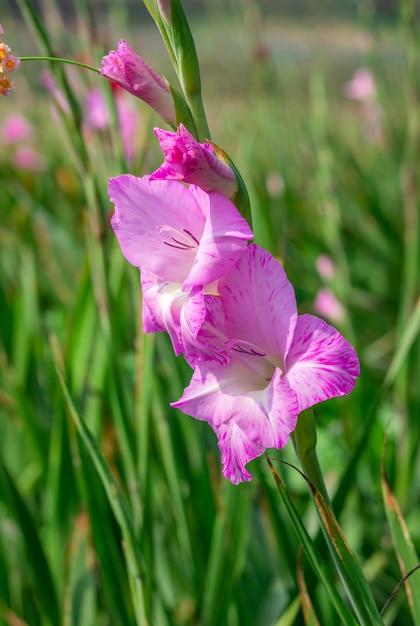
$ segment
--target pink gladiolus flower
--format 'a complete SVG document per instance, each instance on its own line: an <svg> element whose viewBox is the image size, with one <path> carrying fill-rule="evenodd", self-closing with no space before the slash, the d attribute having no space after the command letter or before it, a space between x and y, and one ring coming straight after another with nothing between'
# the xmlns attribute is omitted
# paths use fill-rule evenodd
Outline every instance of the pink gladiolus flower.
<svg viewBox="0 0 420 626"><path fill-rule="evenodd" d="M254 235L233 204L221 194L213 193L208 194L195 186L187 187L174 181L152 181L148 175L140 179L130 175L122 175L110 180L109 189L110 200L115 204L115 211L111 223L123 252L129 262L140 269L143 289L143 315L145 332L165 330L170 334L176 355L182 351L192 362L197 358L218 358L225 361L225 350L219 349L215 331L206 329L211 325L211 313L204 300L216 295L215 282L233 267L245 250L248 242Z"/></svg>
<svg viewBox="0 0 420 626"><path fill-rule="evenodd" d="M344 93L346 97L355 100L361 101L362 102L374 100L376 93L375 81L372 73L367 68L359 68L355 73L352 79L345 84L344 89Z"/></svg>
<svg viewBox="0 0 420 626"><path fill-rule="evenodd" d="M234 172L228 165L217 158L210 143L206 142L201 144L194 138L184 126L180 125L177 132L166 131L158 128L153 129L158 138L165 157L165 163L151 176L152 180L165 180L172 179L196 185L206 191L215 191L221 193L228 198L233 196L237 190L237 184Z"/></svg>
<svg viewBox="0 0 420 626"><path fill-rule="evenodd" d="M38 151L33 148L29 146L22 146L17 149L12 158L12 163L15 168L21 170L25 170L35 172L43 171L46 167L46 163L45 159Z"/></svg>
<svg viewBox="0 0 420 626"><path fill-rule="evenodd" d="M310 406L336 396L347 394L351 391L359 374L358 358L352 347L337 331L322 320L312 315L298 315L294 291L281 265L265 250L252 244L242 256L233 269L218 281L218 294L224 306L225 320L217 320L225 330L230 359L227 365L209 361L196 362L192 380L179 401L172 403L186 414L209 422L216 434L222 455L223 473L233 484L249 480L253 477L244 467L249 461L261 455L266 448L280 448L285 445L296 425L299 413Z"/></svg>
<svg viewBox="0 0 420 626"><path fill-rule="evenodd" d="M110 118L104 97L100 89L96 88L92 88L89 92L85 100L85 122L88 128L94 130L101 130L107 128L110 122Z"/></svg>
<svg viewBox="0 0 420 626"><path fill-rule="evenodd" d="M345 316L345 310L342 304L337 299L332 291L327 288L321 288L317 294L314 303L314 310L321 315L336 323L337 323L343 320Z"/></svg>
<svg viewBox="0 0 420 626"><path fill-rule="evenodd" d="M100 74L111 81L119 85L133 95L141 99L154 109L161 117L170 123L175 124L176 120L174 105L168 84L146 64L144 60L133 51L124 40L120 40L117 51L112 50L107 56L103 57Z"/></svg>
<svg viewBox="0 0 420 626"><path fill-rule="evenodd" d="M335 274L335 269L334 264L331 258L327 255L323 254L318 256L315 262L316 268L321 279L328 281L333 279Z"/></svg>
<svg viewBox="0 0 420 626"><path fill-rule="evenodd" d="M17 143L21 141L25 141L32 138L33 132L33 126L24 116L18 113L9 115L5 118L0 130L0 142L5 145Z"/></svg>

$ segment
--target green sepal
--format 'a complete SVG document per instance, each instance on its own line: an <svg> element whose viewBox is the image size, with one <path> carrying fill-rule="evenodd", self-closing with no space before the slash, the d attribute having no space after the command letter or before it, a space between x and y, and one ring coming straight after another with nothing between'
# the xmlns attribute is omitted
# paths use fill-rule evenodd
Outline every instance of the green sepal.
<svg viewBox="0 0 420 626"><path fill-rule="evenodd" d="M195 135L200 142L211 136L208 126L201 96L201 82L198 59L193 38L183 9L180 0L170 0L170 24L161 13L155 0L144 0L144 4L155 21L158 27L181 85L182 90L194 121Z"/></svg>
<svg viewBox="0 0 420 626"><path fill-rule="evenodd" d="M230 198L241 214L247 221L252 229L252 217L250 201L247 189L243 179L239 171L232 160L227 153L211 141L207 140L213 147L219 159L227 164L233 171L235 175L237 183L237 192Z"/></svg>
<svg viewBox="0 0 420 626"><path fill-rule="evenodd" d="M192 135L198 140L197 130L195 126L193 117L189 107L182 94L174 87L170 84L168 84L170 89L173 100L175 110L176 120L176 129L182 123Z"/></svg>
<svg viewBox="0 0 420 626"><path fill-rule="evenodd" d="M210 134L201 97L201 82L199 64L194 42L188 22L181 4L179 0L171 0L171 23L170 27L166 26L168 32L171 36L173 48L173 52L176 59L176 71L186 99L193 115L195 125L199 134L198 138L200 142L211 135ZM163 21L161 17L159 21Z"/></svg>

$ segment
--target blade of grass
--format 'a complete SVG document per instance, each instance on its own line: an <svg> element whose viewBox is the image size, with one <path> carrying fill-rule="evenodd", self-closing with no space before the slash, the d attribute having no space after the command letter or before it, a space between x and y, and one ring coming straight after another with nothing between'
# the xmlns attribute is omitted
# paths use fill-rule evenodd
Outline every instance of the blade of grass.
<svg viewBox="0 0 420 626"><path fill-rule="evenodd" d="M56 590L49 565L33 518L28 509L12 478L9 474L3 462L0 459L0 498L8 507L20 530L25 547L28 562L32 570L32 580L43 617L51 626L55 626L60 623L60 613Z"/></svg>
<svg viewBox="0 0 420 626"><path fill-rule="evenodd" d="M99 450L96 442L85 423L76 410L61 372L57 367L57 374L69 412L84 443L104 487L111 507L120 527L124 541L124 549L128 567L130 588L137 622L138 626L146 626L150 617L150 600L147 596L147 574L135 535L130 512L126 501L117 482L114 478L107 464Z"/></svg>
<svg viewBox="0 0 420 626"><path fill-rule="evenodd" d="M220 504L220 509L215 520L209 558L207 575L204 587L204 593L202 615L203 624L207 626L225 622L228 608L231 589L240 572L247 546L253 490L224 483L223 488L223 493Z"/></svg>
<svg viewBox="0 0 420 626"><path fill-rule="evenodd" d="M418 567L420 562L415 548L400 508L387 479L385 466L387 442L385 441L381 466L381 484L385 509L392 537L395 552L403 578L411 571ZM420 571L413 574L406 579L404 584L410 609L415 626L420 626L420 596L418 592L418 586L420 583Z"/></svg>
<svg viewBox="0 0 420 626"><path fill-rule="evenodd" d="M311 490L314 502L320 518L322 530L336 567L344 585L349 598L361 626L383 625L370 589L356 557L349 545L326 499L304 473L295 468L307 482Z"/></svg>
<svg viewBox="0 0 420 626"><path fill-rule="evenodd" d="M320 624L316 614L310 597L306 586L303 568L302 565L302 550L300 550L299 553L297 573L297 578L300 594L303 615L306 626L320 626Z"/></svg>
<svg viewBox="0 0 420 626"><path fill-rule="evenodd" d="M269 467L275 481L279 493L288 513L294 529L302 545L305 555L318 578L323 585L339 617L345 625L354 626L358 623L355 618L338 593L331 573L326 571L325 566L325 562L320 555L307 531L302 519L298 513L292 500L287 490L286 485L281 477L276 471L267 455L266 457Z"/></svg>
<svg viewBox="0 0 420 626"><path fill-rule="evenodd" d="M292 626L297 622L295 621L301 606L301 599L298 595L289 606L283 613L280 619L276 622L274 626Z"/></svg>

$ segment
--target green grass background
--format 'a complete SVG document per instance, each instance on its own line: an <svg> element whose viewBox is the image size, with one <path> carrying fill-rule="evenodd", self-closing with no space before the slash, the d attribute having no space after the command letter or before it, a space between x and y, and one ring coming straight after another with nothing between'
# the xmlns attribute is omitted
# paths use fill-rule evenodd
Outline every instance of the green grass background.
<svg viewBox="0 0 420 626"><path fill-rule="evenodd" d="M46 167L36 174L12 166L13 146L2 146L0 158L0 625L127 626L145 623L138 605L143 600L152 626L264 626L313 623L303 612L297 571L302 569L319 624L328 626L340 623L327 597L305 561L298 566L299 543L263 457L252 462L253 482L233 487L222 477L217 443L210 427L168 407L189 381L190 371L181 358L175 358L166 335L141 335L139 274L122 256L109 225L112 208L107 197L107 178L128 171L139 176L153 171L163 159L151 129L161 121L139 101L141 120L135 161L126 168L116 129L80 140L83 100L90 86L100 86L109 97L106 81L80 70L66 72L73 101L73 116L55 119L39 77L44 63L26 63L15 73L16 91L0 103L0 123L10 114L20 110L36 126L33 143L45 159ZM346 309L338 328L355 346L361 362L361 376L352 395L316 407L319 458L331 495L336 494L340 524L359 559L380 609L401 577L381 493L381 458L388 429L386 472L417 550L420 542L419 475L420 394L419 213L420 85L419 28L405 1L394 19L384 23L374 12L362 12L344 21L329 14L292 18L266 12L257 3L233 2L190 19L201 67L204 101L213 140L231 155L250 192L255 238L283 262L297 294L300 312L313 312L313 302L322 283L314 265L319 254L330 255L337 271L329 286ZM107 14L91 12L79 1L71 28L54 2L45 2L40 14L55 53L99 66L101 57L123 37L152 67L172 80L174 75L152 20L121 3L109 4ZM376 78L381 131L376 141L365 138L362 106L343 97L343 85L361 65L370 68ZM296 463L292 448L270 452L270 458L285 481L309 532L315 537L318 527L305 482L293 469L280 465L279 458ZM15 15L2 18L6 41L18 57L45 52L32 32ZM404 589L400 590L384 615L384 624L404 626L413 622ZM331 577L335 576L324 544L317 542ZM98 448L78 424L79 415L92 434ZM268 179L281 182L277 193L269 193ZM414 573L412 586L420 589L420 573Z"/></svg>

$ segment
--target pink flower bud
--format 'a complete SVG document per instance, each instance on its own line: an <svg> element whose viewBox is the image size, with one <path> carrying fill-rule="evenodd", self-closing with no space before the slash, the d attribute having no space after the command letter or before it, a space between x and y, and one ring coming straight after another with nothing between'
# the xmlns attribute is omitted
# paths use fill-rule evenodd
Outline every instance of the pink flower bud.
<svg viewBox="0 0 420 626"><path fill-rule="evenodd" d="M172 20L171 19L171 4L170 0L157 0L157 4L161 15L167 23L167 24L171 25Z"/></svg>
<svg viewBox="0 0 420 626"><path fill-rule="evenodd" d="M161 147L165 157L165 161L161 167L151 175L151 180L177 180L196 185L207 192L216 191L230 199L237 191L237 184L235 174L229 165L218 159L211 144L207 142L201 144L194 138L184 126L180 125L177 132L169 132L155 127L154 131L160 142Z"/></svg>
<svg viewBox="0 0 420 626"><path fill-rule="evenodd" d="M113 50L102 59L100 74L109 80L119 85L133 95L141 99L154 109L161 117L172 124L176 123L175 109L169 87L163 78L157 74L146 64L144 60L133 51L124 40L120 40L117 51Z"/></svg>

